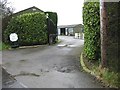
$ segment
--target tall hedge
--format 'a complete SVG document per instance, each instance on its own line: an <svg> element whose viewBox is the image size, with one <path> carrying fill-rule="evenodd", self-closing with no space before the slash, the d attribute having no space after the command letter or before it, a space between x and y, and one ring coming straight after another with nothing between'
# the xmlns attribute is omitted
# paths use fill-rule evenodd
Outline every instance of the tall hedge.
<svg viewBox="0 0 120 90"><path fill-rule="evenodd" d="M4 32L5 43L10 43L9 39L9 35L12 33L17 33L18 35L19 41L18 39L19 45L30 45L39 44L43 44L47 43L47 38L48 40L47 36L46 23L46 17L44 13L36 12L34 13L28 13L20 15L16 17L13 17L10 21L8 25L6 30Z"/></svg>
<svg viewBox="0 0 120 90"><path fill-rule="evenodd" d="M48 13L49 16L48 16L53 25L52 26L52 31L51 29L50 33L55 34L57 34L57 27L58 17L56 12L46 12L44 13Z"/></svg>
<svg viewBox="0 0 120 90"><path fill-rule="evenodd" d="M100 15L99 2L86 2L84 3L83 12L83 16L84 32L84 37L85 35L84 40L85 38L84 47L84 52L87 58L91 59L92 60L98 60L100 57Z"/></svg>
<svg viewBox="0 0 120 90"><path fill-rule="evenodd" d="M57 13L55 12L46 12L44 13L48 13L49 16L48 17L53 21L55 25L57 25L58 19Z"/></svg>

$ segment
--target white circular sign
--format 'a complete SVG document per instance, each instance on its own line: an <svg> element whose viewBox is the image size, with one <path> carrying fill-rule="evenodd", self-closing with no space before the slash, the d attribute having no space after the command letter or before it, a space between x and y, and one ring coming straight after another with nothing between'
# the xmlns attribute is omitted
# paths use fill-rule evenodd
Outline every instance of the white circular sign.
<svg viewBox="0 0 120 90"><path fill-rule="evenodd" d="M14 42L18 40L18 35L15 33L11 33L9 37L10 37L10 41Z"/></svg>

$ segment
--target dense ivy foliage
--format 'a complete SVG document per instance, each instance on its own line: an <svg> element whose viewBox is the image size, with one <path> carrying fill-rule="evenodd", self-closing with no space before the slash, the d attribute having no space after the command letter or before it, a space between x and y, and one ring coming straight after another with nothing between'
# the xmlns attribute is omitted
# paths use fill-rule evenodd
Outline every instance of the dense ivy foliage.
<svg viewBox="0 0 120 90"><path fill-rule="evenodd" d="M108 35L106 39L107 39L107 49L106 47L107 51L107 67L111 70L117 71L119 66L118 66L120 63L117 61L119 61L118 58L118 51L119 53L118 49L119 51L118 44L118 35L119 27L118 29L119 23L119 21L118 21L120 18L119 14L118 16L119 12L119 8L120 4L117 2L107 2L105 3L107 15L108 21L107 21L108 23L107 28L108 32L107 30L107 35Z"/></svg>
<svg viewBox="0 0 120 90"><path fill-rule="evenodd" d="M4 31L5 43L10 43L9 39L9 35L12 33L17 33L18 35L19 41L18 41L20 45L30 45L39 44L43 44L47 43L47 38L48 40L47 36L46 23L46 17L44 13L36 12L34 13L28 13L17 16L12 18L9 23L6 30Z"/></svg>
<svg viewBox="0 0 120 90"><path fill-rule="evenodd" d="M85 39L84 46L84 50L86 57L92 60L96 59L97 61L100 57L100 15L99 2L86 2L84 3L83 12L83 16L84 32L84 36L85 34L84 39Z"/></svg>

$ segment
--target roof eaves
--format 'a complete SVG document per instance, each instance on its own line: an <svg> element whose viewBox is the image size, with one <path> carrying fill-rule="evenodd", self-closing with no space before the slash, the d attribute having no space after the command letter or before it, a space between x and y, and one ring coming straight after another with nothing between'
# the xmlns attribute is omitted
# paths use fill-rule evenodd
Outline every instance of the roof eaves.
<svg viewBox="0 0 120 90"><path fill-rule="evenodd" d="M29 8L28 8L15 13L12 13L14 14L12 15L17 14L21 12L23 12L30 9L34 8L40 10L41 12L45 12L44 11L34 6Z"/></svg>

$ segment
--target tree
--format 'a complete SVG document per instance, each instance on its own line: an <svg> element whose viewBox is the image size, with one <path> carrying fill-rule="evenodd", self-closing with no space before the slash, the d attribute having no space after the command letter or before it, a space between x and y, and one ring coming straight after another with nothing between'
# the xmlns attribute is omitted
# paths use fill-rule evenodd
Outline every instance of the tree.
<svg viewBox="0 0 120 90"><path fill-rule="evenodd" d="M0 42L2 40L2 36L3 22L3 18L12 14L14 10L14 8L10 6L10 3L6 0L0 0ZM8 5L9 5L9 6L8 7ZM6 25L6 24L5 23L5 25Z"/></svg>
<svg viewBox="0 0 120 90"><path fill-rule="evenodd" d="M14 10L14 8L10 6L7 5L11 4L6 0L0 0L0 10L1 14L0 12L0 17L3 17L8 16L12 14Z"/></svg>

